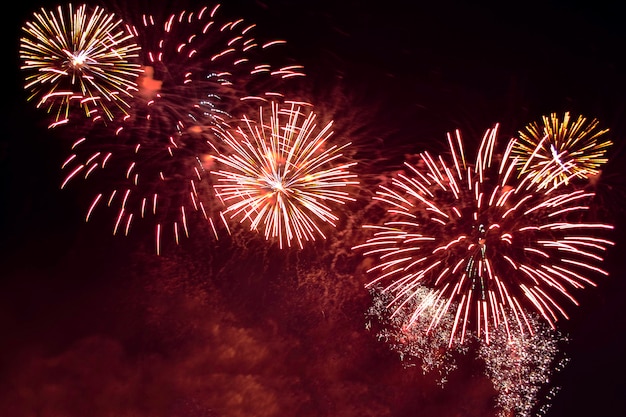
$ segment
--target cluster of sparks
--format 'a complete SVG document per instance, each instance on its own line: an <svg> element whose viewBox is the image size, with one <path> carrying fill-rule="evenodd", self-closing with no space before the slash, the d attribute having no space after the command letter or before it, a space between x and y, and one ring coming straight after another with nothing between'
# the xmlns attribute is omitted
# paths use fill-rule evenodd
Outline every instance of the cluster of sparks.
<svg viewBox="0 0 626 417"><path fill-rule="evenodd" d="M213 172L217 178L216 191L226 206L225 215L250 224L252 230L262 229L266 239L277 239L281 248L285 245L290 246L295 241L299 246L320 236L325 237L319 223L328 223L334 226L338 218L333 212L332 207L353 200L348 188L358 184L355 174L350 173L350 169L356 162L342 162L342 150L351 144L335 145L330 142L332 121L320 128L316 123L316 114L312 111L306 113L301 104L295 102L282 104L272 101L269 117L261 107L258 121L245 117L238 128L224 131L223 140L228 150L215 158L222 168Z"/></svg>
<svg viewBox="0 0 626 417"><path fill-rule="evenodd" d="M503 326L496 330L492 342L488 344L481 344L477 355L485 364L485 373L491 380L497 393L496 402L499 411L498 417L506 417L512 415L522 417L531 417L535 411L545 411L549 407L551 392L555 391L558 387L549 387L551 376L556 372L560 372L569 360L560 354L560 345L568 339L535 318L530 316L529 321L534 331L530 336L515 330L509 334ZM549 392L543 401L539 396L542 389Z"/></svg>
<svg viewBox="0 0 626 417"><path fill-rule="evenodd" d="M420 286L414 290L414 294L406 308L399 314L391 314L389 308L390 294L384 292L379 288L371 288L370 292L373 298L373 303L367 313L368 318L367 327L370 329L374 328L373 321L383 325L376 333L377 339L385 342L390 349L398 353L403 363L406 367L419 365L424 375L435 371L438 375L437 383L443 387L446 383L451 372L457 369L456 355L468 353L467 345L457 345L450 349L448 345L450 333L454 324L453 317L449 316L440 319L440 329L436 332L430 332L424 331L429 325L435 310L431 309L425 311L424 315L418 319L418 323L411 323L412 308L419 306L423 302L432 299L432 291L426 287Z"/></svg>
<svg viewBox="0 0 626 417"><path fill-rule="evenodd" d="M367 272L378 274L367 286L383 286L383 291L393 294L389 306L399 315L415 296L416 289L424 285L432 290L432 295L415 306L409 324L416 323L427 311L435 310L426 331L434 331L440 324L441 318L451 314L455 317L448 345L463 343L467 333L472 330L489 345L494 330L504 325L509 333L514 329L526 334L533 334L527 311L535 312L554 329L557 319L568 317L563 302L577 304L574 292L595 284L591 276L609 274L600 267L606 249L614 243L602 236L614 228L608 224L584 222L584 216L593 193L561 186L544 189L529 176L516 178L517 157L512 156L515 140L509 141L502 154L496 154L498 124L486 131L479 145L474 163L467 162L460 131L448 135L450 155L434 157L428 152L421 153L417 165L406 164L407 173L398 173L388 185L381 185L374 198L387 208L387 216L381 225L364 225L373 231L373 237L355 248L364 249L364 255L376 257L377 261Z"/></svg>
<svg viewBox="0 0 626 417"><path fill-rule="evenodd" d="M28 99L36 101L36 106L44 108L54 116L50 127L67 123L75 110L79 109L88 117L103 115L111 120L116 108L126 113L130 106L129 101L137 89L136 80L141 71L138 59L140 49L132 35L119 19L98 6L90 10L85 4L75 8L70 3L66 8L58 6L56 12L43 9L34 15L34 19L23 26L24 34L20 41L20 57L26 81L25 88L28 92Z"/></svg>
<svg viewBox="0 0 626 417"><path fill-rule="evenodd" d="M518 138L511 152L517 159L519 174L528 177L541 188L545 188L562 183L568 184L573 178L584 179L600 174L599 168L607 162L606 152L613 142L606 138L607 129L598 129L599 121L595 119L588 121L584 116L579 116L574 120L568 111L561 118L555 113L542 117L542 123L534 122L527 125L524 131L520 131Z"/></svg>
<svg viewBox="0 0 626 417"><path fill-rule="evenodd" d="M499 417L517 416L530 417L535 412L545 411L549 408L552 395L559 387L550 384L551 377L567 365L569 359L560 353L560 346L568 339L532 314L526 315L532 332L526 333L517 328L507 329L504 323L494 330L489 344L472 336L478 344L475 357L484 364L484 373L490 379L496 392L495 402ZM449 335L454 325L454 318L448 314L440 319L440 329L436 332L423 331L429 327L432 316L437 313L436 309L426 308L418 321L411 324L412 309L432 299L432 290L421 286L416 288L410 301L399 314L390 314L389 305L392 296L378 287L370 289L373 301L367 313L367 329L376 329L376 338L385 342L391 350L397 352L405 367L420 366L423 373L438 372L437 384L443 387L448 381L449 375L457 369L457 356L470 354L469 344L448 346ZM541 399L541 392L547 392Z"/></svg>

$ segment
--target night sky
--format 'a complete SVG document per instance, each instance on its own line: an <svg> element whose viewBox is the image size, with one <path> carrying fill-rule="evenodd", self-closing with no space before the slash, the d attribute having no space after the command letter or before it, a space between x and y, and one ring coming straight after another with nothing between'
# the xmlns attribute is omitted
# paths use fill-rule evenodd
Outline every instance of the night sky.
<svg viewBox="0 0 626 417"><path fill-rule="evenodd" d="M127 237L111 235L112 219L102 216L86 224L83 217L94 192L78 184L61 191L61 163L67 155L67 141L46 127L46 114L27 102L17 58L21 25L35 10L57 4L25 0L5 20L5 100L2 113L4 134L0 135L0 417L346 417L495 417L493 387L474 358L463 358L443 389L417 367L405 368L397 355L365 329L365 313L371 303L362 266L353 252L350 227L360 224L359 201L342 209L338 228L325 230L329 238L300 249L280 249L254 234L235 228L235 235L216 241L199 230L177 246L167 243L160 257L155 255L152 239L139 228ZM569 308L570 320L557 323L571 340L564 349L571 362L552 380L560 389L546 417L616 417L626 415L626 316L623 309L626 287L624 248L626 108L626 31L619 6L573 6L568 2L503 2L478 6L458 2L237 0L224 2L223 16L240 16L256 24L259 35L287 39L286 53L305 66L307 76L298 83L324 115L334 118L337 137L348 138L361 151L358 172L367 181L395 169L407 154L443 149L446 132L457 129L476 139L493 123L501 123L503 135L512 135L545 114L569 112L600 120L614 142L597 190L601 203L594 213L599 219L614 223L616 247L606 256L610 275L579 294L580 306ZM152 7L175 11L182 7L155 1Z"/></svg>

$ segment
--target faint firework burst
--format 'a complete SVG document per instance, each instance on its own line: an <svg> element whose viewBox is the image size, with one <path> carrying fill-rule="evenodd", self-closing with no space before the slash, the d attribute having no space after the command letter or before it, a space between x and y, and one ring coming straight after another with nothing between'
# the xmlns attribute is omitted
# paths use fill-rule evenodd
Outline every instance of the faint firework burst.
<svg viewBox="0 0 626 417"><path fill-rule="evenodd" d="M588 121L583 115L575 119L566 111L561 119L555 112L542 118L542 123L534 122L529 124L520 132L511 152L513 156L518 157L517 166L520 176L528 176L542 188L546 188L562 183L567 184L573 179L585 179L599 175L601 166L605 164L608 160L605 155L612 142L605 136L609 129L598 129L599 121L595 119Z"/></svg>
<svg viewBox="0 0 626 417"><path fill-rule="evenodd" d="M478 356L485 364L485 373L491 380L497 393L496 402L499 417L517 416L522 417L528 417L545 414L551 405L551 401L558 391L558 386L550 386L550 378L557 372L561 372L570 360L560 352L560 346L568 341L567 337L549 327L534 314L528 314L529 325L533 330L533 334L525 334L514 328L507 330L502 324L494 333L490 344L481 344L478 350ZM542 390L546 394L541 398Z"/></svg>
<svg viewBox="0 0 626 417"><path fill-rule="evenodd" d="M97 186L103 190L97 193L88 210L87 219L100 206L111 206L115 212L114 235L121 231L127 234L135 220L150 217L155 226L155 245L158 254L164 238L172 236L177 244L182 236L189 237L191 215L207 225L216 239L221 232L230 233L221 212L223 205L215 197L209 172L219 143L214 135L215 127L230 120L232 115L250 107L252 102L264 101L281 93L260 88L279 87L283 80L302 76L301 67L294 65L274 67L262 62L263 51L280 46L285 41L272 41L261 44L252 36L254 26L240 19L219 21L217 5L192 11L181 11L162 19L146 14L130 29L142 47L141 59L143 72L138 81L138 89L130 102L131 111L124 117L109 123L99 120L85 127L85 134L73 144L71 153L64 165L67 175L63 187L74 178L97 178Z"/></svg>
<svg viewBox="0 0 626 417"><path fill-rule="evenodd" d="M585 221L588 201L593 198L593 193L564 187L541 188L530 175L516 179L515 170L519 160L510 153L516 140L509 141L502 154L495 153L498 124L486 131L478 147L474 164L468 163L460 131L447 135L450 154L433 157L429 152L422 152L415 165L405 163L405 172L398 173L388 185L381 185L373 198L387 208L383 224L363 226L374 235L353 249L364 249L364 256L375 258L374 265L367 271L378 275L366 287L383 286L383 291L393 295L388 305L393 315L407 315L406 308L411 310L409 325L416 323L429 311L433 311L427 331L435 331L443 317L451 313L455 317L448 345L463 343L469 330L489 344L493 330L502 325L510 332L514 328L523 333L532 334L527 311L535 312L553 328L560 317L568 318L562 301L578 304L573 292L595 284L590 276L609 274L600 267L605 251L614 244L604 236L613 229L612 225ZM416 290L424 286L432 290L431 297L415 305Z"/></svg>
<svg viewBox="0 0 626 417"><path fill-rule="evenodd" d="M236 128L224 130L221 134L225 146L228 150L215 158L220 166L213 173L216 177L216 192L227 207L224 212L226 216L249 224L252 230L262 230L266 239L277 239L281 248L296 242L301 249L305 241L311 241L319 237L326 238L320 224L335 225L338 218L332 209L355 199L350 196L350 188L357 185L356 175L349 172L356 162L344 161L343 151L350 146L349 142L342 145L331 144L332 121L320 128L317 124L316 115L313 111L306 111L301 103L289 102L282 104L273 101L268 115L267 106L260 108L258 120L253 120L245 116Z"/></svg>
<svg viewBox="0 0 626 417"><path fill-rule="evenodd" d="M137 79L142 70L138 62L140 47L135 43L136 39L123 22L100 7L90 7L83 5L76 8L70 3L65 6L58 6L56 12L43 9L33 14L33 20L25 23L22 29L24 33L20 40L19 55L25 75L25 88L28 93L28 100L36 102L36 108L43 108L54 117L49 127L67 123L77 110L84 117L104 117L111 120L117 112L127 114L132 96L137 90Z"/></svg>

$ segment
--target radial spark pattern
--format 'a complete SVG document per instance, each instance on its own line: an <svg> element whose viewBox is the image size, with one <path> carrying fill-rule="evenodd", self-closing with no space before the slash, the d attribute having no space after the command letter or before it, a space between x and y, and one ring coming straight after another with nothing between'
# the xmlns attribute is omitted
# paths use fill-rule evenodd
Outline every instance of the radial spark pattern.
<svg viewBox="0 0 626 417"><path fill-rule="evenodd" d="M182 11L161 19L145 14L131 27L142 48L141 60L144 71L138 82L138 90L130 102L131 110L127 116L111 123L95 123L85 127L86 134L77 140L64 167L67 173L63 186L74 178L84 177L97 181L92 188L100 188L89 208L87 218L100 207L111 206L115 212L114 233L128 232L137 219L149 218L155 225L156 251L160 252L161 241L172 236L177 243L181 236L189 236L191 216L206 224L213 235L218 238L220 228L227 232L228 228L221 214L222 204L214 195L209 172L213 157L217 152L214 127L228 120L232 114L246 108L248 102L281 95L274 90L260 90L261 86L278 88L284 80L303 75L299 66L273 66L260 61L266 49L279 47L284 41L258 43L253 36L254 26L241 20L220 20L218 6L191 11Z"/></svg>
<svg viewBox="0 0 626 417"><path fill-rule="evenodd" d="M608 161L605 155L612 142L606 138L607 129L598 129L599 122L595 119L588 121L584 116L579 116L574 120L567 111L561 119L556 113L542 117L542 123L533 122L527 125L524 131L520 131L511 153L518 158L517 165L520 175L528 176L542 188L561 183L566 184L574 178L581 178L585 179L599 174L599 168Z"/></svg>
<svg viewBox="0 0 626 417"><path fill-rule="evenodd" d="M321 228L323 222L334 226L338 219L332 208L354 199L349 194L349 187L358 184L355 175L348 172L355 162L342 162L342 151L351 144L335 145L330 142L332 122L319 129L316 123L316 114L312 111L306 114L301 106L294 103L282 106L273 101L269 115L261 108L259 120L243 119L241 125L235 129L225 131L223 136L225 144L230 150L216 158L222 167L214 172L217 178L216 190L227 207L225 215L249 223L253 230L262 229L266 239L277 239L281 248L295 241L302 248L305 241L325 236Z"/></svg>
<svg viewBox="0 0 626 417"><path fill-rule="evenodd" d="M604 235L613 228L609 224L585 223L586 203L593 195L584 191L555 187L543 191L530 178L515 179L516 159L511 156L511 141L502 154L496 154L497 125L485 132L472 165L467 161L460 133L448 136L451 155L434 157L425 151L415 166L406 164L407 172L396 175L389 185L381 186L375 197L388 211L381 225L365 225L373 231L373 237L355 248L365 249L365 255L376 258L375 265L368 272L378 274L367 286L380 286L393 295L390 305L395 314L402 314L409 305L412 310L411 322L418 322L427 309L436 311L431 320L431 328L436 328L441 317L453 313L454 321L449 343L463 343L466 332L471 329L488 344L493 330L503 324L509 330L516 326L523 332L531 332L526 311L534 311L553 327L559 317L568 317L562 302L577 304L574 292L594 284L592 276L608 274L600 268L604 251L612 244ZM412 307L415 291L423 285L433 290L432 296Z"/></svg>
<svg viewBox="0 0 626 417"><path fill-rule="evenodd" d="M20 57L26 81L25 88L28 92L28 99L36 102L36 106L44 108L53 115L52 127L67 122L77 108L88 117L103 116L109 119L113 118L115 109L125 113L129 107L129 100L137 90L136 80L141 70L138 60L139 47L135 42L135 38L120 20L100 7L90 8L85 5L75 8L71 3L64 7L58 5L56 12L43 9L33 15L34 20L26 22L23 28L24 35L20 40Z"/></svg>

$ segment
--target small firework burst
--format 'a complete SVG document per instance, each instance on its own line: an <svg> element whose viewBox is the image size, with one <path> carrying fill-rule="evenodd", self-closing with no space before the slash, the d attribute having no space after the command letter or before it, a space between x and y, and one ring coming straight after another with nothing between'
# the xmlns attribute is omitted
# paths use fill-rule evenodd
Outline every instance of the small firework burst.
<svg viewBox="0 0 626 417"><path fill-rule="evenodd" d="M330 142L332 121L318 129L316 115L312 110L306 114L300 104L287 102L283 105L272 102L269 117L261 107L258 121L244 117L240 126L235 129L224 130L222 134L224 145L228 150L215 158L221 167L213 172L217 178L216 191L227 207L224 212L226 216L248 222L253 230L262 229L266 239L277 239L281 248L285 243L288 247L295 241L302 248L304 242L325 236L319 223L335 224L338 218L333 212L333 207L354 200L350 195L350 186L357 185L356 176L348 171L356 162L342 162L342 151L351 144L335 145Z"/></svg>
<svg viewBox="0 0 626 417"><path fill-rule="evenodd" d="M457 345L452 348L449 347L449 339L454 323L453 317L449 315L437 318L439 325L435 332L431 324L436 310L428 308L428 300L432 300L432 291L425 287L419 286L414 291L413 296L399 314L393 314L389 310L390 294L386 293L380 288L371 288L370 292L373 298L373 303L367 313L368 319L368 328L373 328L372 320L375 320L383 326L376 332L377 339L386 342L390 349L397 352L406 367L419 365L423 373L438 372L437 384L444 387L451 372L457 368L456 358L457 354L466 354L469 349L463 345ZM411 322L411 316L414 309L421 305L425 309L424 313L417 321Z"/></svg>
<svg viewBox="0 0 626 417"><path fill-rule="evenodd" d="M374 233L366 242L353 248L365 250L364 255L374 257L375 265L367 271L378 275L367 286L382 286L383 291L393 295L389 304L392 314L404 314L404 307L411 303L417 288L424 286L432 290L432 296L416 304L408 325L421 319L427 311L434 310L430 327L437 327L439 318L452 313L455 319L448 344L463 343L466 333L471 329L488 344L492 331L503 324L509 330L515 327L532 333L526 311L535 312L552 327L559 318L568 318L562 302L577 304L574 292L596 284L590 277L608 275L601 267L605 250L614 244L604 236L613 229L613 225L584 221L593 193L559 187L543 189L529 177L517 179L514 174L518 160L510 154L514 141L509 141L502 154L496 154L497 125L486 131L480 144L473 165L467 161L460 132L447 135L451 155L434 157L428 152L421 153L416 165L406 163L406 171L395 176L389 185L381 185L374 198L387 208L386 218L378 225L364 225Z"/></svg>
<svg viewBox="0 0 626 417"><path fill-rule="evenodd" d="M522 417L531 417L535 409L547 410L549 403L543 402L539 395L542 389L548 391L547 400L557 387L549 387L550 379L553 374L562 370L569 360L561 353L559 348L564 342L568 339L529 313L529 321L533 330L533 334L525 334L515 329L508 331L502 326L495 330L492 340L489 344L482 343L478 351L478 357L485 362L485 373L491 380L497 393L496 403L499 410L498 416L505 417L512 415Z"/></svg>
<svg viewBox="0 0 626 417"><path fill-rule="evenodd" d="M599 174L601 166L607 162L606 152L613 143L605 137L609 129L598 129L599 121L595 119L588 121L584 116L579 116L574 120L567 111L561 119L555 112L542 118L542 123L533 122L527 125L525 131L521 130L510 154L518 158L517 167L521 176L528 176L542 188L562 183L567 184L574 178L585 179Z"/></svg>
<svg viewBox="0 0 626 417"><path fill-rule="evenodd" d="M135 38L120 20L100 7L90 8L83 4L76 8L70 3L66 7L58 6L56 12L43 9L33 15L34 19L23 26L24 35L20 40L19 56L22 62L21 68L25 73L25 88L28 92L28 99L35 101L38 108L44 108L54 116L50 127L67 123L77 108L88 117L98 116L112 119L116 110L126 113L129 108L129 100L137 90L136 82L141 70L138 60L140 48L135 42Z"/></svg>

